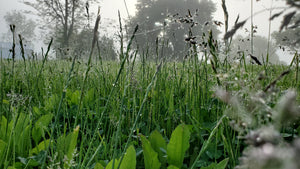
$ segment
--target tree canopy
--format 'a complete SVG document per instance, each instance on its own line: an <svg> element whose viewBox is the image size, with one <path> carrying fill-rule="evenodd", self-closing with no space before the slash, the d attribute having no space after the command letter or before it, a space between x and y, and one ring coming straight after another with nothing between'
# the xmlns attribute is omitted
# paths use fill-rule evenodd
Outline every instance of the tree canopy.
<svg viewBox="0 0 300 169"><path fill-rule="evenodd" d="M84 29L80 32L79 33L74 35L74 43L73 45L75 54L82 58L88 56L92 45L92 43L91 38L92 40L94 35L93 33L93 29L89 29L88 28ZM113 39L106 36L100 36L97 43L97 50L95 50L94 54L95 58L103 60L116 60L117 58L117 54L114 46L114 42Z"/></svg>
<svg viewBox="0 0 300 169"><path fill-rule="evenodd" d="M144 50L149 49L153 51L158 46L157 38L164 42L165 54L173 58L182 59L184 55L184 53L188 47L187 43L185 41L189 33L189 27L195 35L202 35L202 33L207 31L210 29L214 30L215 35L217 35L219 31L217 31L216 27L204 23L211 22L213 18L212 15L216 10L215 5L212 1L208 0L138 0L136 6L137 12L135 16L129 19L128 24L130 29L128 30L133 30L138 23L140 29L139 30L136 37L136 41L140 48ZM180 22L184 17L188 17L193 23L197 23L197 25L193 25Z"/></svg>
<svg viewBox="0 0 300 169"><path fill-rule="evenodd" d="M12 25L12 24L16 26L16 34L20 34L24 39L26 44L28 45L32 45L31 41L35 38L35 29L37 25L36 24L32 19L29 19L23 14L19 11L13 10L14 11L7 12L4 16L4 18L7 24L7 26ZM11 39L11 33L10 31L5 35L8 35L4 37L8 38L9 42Z"/></svg>
<svg viewBox="0 0 300 169"><path fill-rule="evenodd" d="M283 31L279 32L275 32L271 35L275 38L277 44L281 46L285 46L294 51L299 50L300 48L300 26L299 28L300 22L300 13L297 14L297 15L292 18L290 26L291 25L292 25ZM283 49L285 48L280 47Z"/></svg>
<svg viewBox="0 0 300 169"><path fill-rule="evenodd" d="M69 42L69 40L71 37L73 33L78 27L82 21L83 16L85 12L84 13L85 6L83 1L79 0L35 0L35 2L23 2L26 4L31 6L37 10L39 16L40 16L47 22L48 26L52 26L56 29L60 30L59 32L62 39L61 45L64 46L68 46Z"/></svg>
<svg viewBox="0 0 300 169"><path fill-rule="evenodd" d="M26 1L24 3L36 9L38 15L42 18L45 23L42 27L46 28L50 32L46 35L49 37L53 37L55 41L54 45L54 49L56 52L56 57L59 58L66 59L70 56L76 55L81 58L88 57L88 51L90 50L93 37L93 30L89 24L92 19L93 14L89 10L90 3L96 2L96 0L36 0L33 2ZM98 44L101 51L101 55L102 59L115 59L116 57L113 40L105 36L98 39Z"/></svg>
<svg viewBox="0 0 300 169"><path fill-rule="evenodd" d="M88 7L88 3L94 0L86 0L88 1L82 0L36 0L33 2L25 1L24 3L36 9L38 15L42 18L44 23L45 23L42 27L49 30L48 36L55 38L55 49L66 49L70 47L70 40L74 39L73 35L85 26L84 21L88 19L87 15Z"/></svg>

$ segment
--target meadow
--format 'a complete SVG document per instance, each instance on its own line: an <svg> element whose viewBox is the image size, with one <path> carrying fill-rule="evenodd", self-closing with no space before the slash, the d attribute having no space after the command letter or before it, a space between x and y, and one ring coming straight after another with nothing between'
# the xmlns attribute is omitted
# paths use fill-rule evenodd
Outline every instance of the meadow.
<svg viewBox="0 0 300 169"><path fill-rule="evenodd" d="M0 157L0 168L33 168L37 167L54 168L118 168L159 168L233 168L240 163L239 158L247 145L244 138L250 133L265 126L276 126L276 113L278 102L291 87L296 92L300 91L298 77L297 66L283 66L277 65L259 66L242 62L218 68L221 73L215 74L210 63L190 57L182 62L166 62L156 63L152 61L135 60L130 62L125 58L120 62L113 61L91 62L80 61L46 60L47 56L42 61L33 59L21 61L1 60L1 99L0 110L1 114ZM299 136L299 120L291 125L277 127L282 141L290 142ZM284 106L296 106L292 113L298 113L299 94L293 97L294 101L289 100Z"/></svg>
<svg viewBox="0 0 300 169"><path fill-rule="evenodd" d="M114 168L131 169L135 168L158 169L194 168L209 169L240 168L299 168L300 142L298 138L300 130L299 115L300 110L299 101L300 84L299 79L299 54L295 53L293 62L289 65L274 65L266 63L258 64L249 62L243 54L234 62L229 62L218 57L222 51L216 50L211 38L207 38L208 50L200 55L193 44L184 61L169 61L163 57L157 60L147 60L145 56L132 49L134 34L128 43L127 50L120 51L120 61L105 61L93 59L93 47L88 60L81 60L74 57L70 60L48 60L48 54L52 41L41 60L32 58L20 60L8 59L1 59L0 64L0 118L0 168L84 168L107 169Z"/></svg>

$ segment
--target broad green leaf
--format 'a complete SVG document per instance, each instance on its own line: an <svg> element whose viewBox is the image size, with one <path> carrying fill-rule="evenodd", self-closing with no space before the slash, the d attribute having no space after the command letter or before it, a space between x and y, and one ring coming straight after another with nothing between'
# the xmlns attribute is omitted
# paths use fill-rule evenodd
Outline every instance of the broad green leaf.
<svg viewBox="0 0 300 169"><path fill-rule="evenodd" d="M201 169L225 169L229 160L228 158L227 158L223 160L217 164L215 163L213 163L206 167L202 167Z"/></svg>
<svg viewBox="0 0 300 169"><path fill-rule="evenodd" d="M25 127L25 128L21 134L21 135L16 136L17 148L18 155L23 156L21 157L25 157L27 156L29 151L31 148L31 140L32 142L30 135L31 128L31 124L28 125L23 127Z"/></svg>
<svg viewBox="0 0 300 169"><path fill-rule="evenodd" d="M2 103L8 105L9 105L9 101L4 99L3 101L2 99Z"/></svg>
<svg viewBox="0 0 300 169"><path fill-rule="evenodd" d="M28 167L32 167L39 166L39 163L34 160L35 159L29 158L18 157L18 158L22 164Z"/></svg>
<svg viewBox="0 0 300 169"><path fill-rule="evenodd" d="M41 139L45 134L44 131L47 130L47 127L52 120L53 116L52 114L47 114L43 116L38 119L34 125L34 127L32 129L32 134L33 140L34 140L37 145Z"/></svg>
<svg viewBox="0 0 300 169"><path fill-rule="evenodd" d="M0 127L0 139L5 140L6 140L7 134L7 132L10 132L6 130L7 124L7 120L3 115L0 122L1 129Z"/></svg>
<svg viewBox="0 0 300 169"><path fill-rule="evenodd" d="M230 158L227 158L218 163L215 169L225 169L228 163L229 159Z"/></svg>
<svg viewBox="0 0 300 169"><path fill-rule="evenodd" d="M78 105L79 105L81 92L79 90L75 90L77 91L73 92L71 99L71 104Z"/></svg>
<svg viewBox="0 0 300 169"><path fill-rule="evenodd" d="M166 152L167 146L167 145L162 135L156 130L154 131L153 131L149 137L149 140L151 144L151 146L158 154L159 160L164 163L165 159L166 160L163 156L165 155L164 152L161 151L163 148Z"/></svg>
<svg viewBox="0 0 300 169"><path fill-rule="evenodd" d="M83 101L84 103L84 105L89 106L87 105L93 104L93 103L95 99L95 89L93 88L91 89L89 89L86 94Z"/></svg>
<svg viewBox="0 0 300 169"><path fill-rule="evenodd" d="M34 106L33 109L33 111L34 115L39 116L41 113L40 109L38 107Z"/></svg>
<svg viewBox="0 0 300 169"><path fill-rule="evenodd" d="M205 167L201 167L200 169L215 169L217 164L215 163L211 163L209 166Z"/></svg>
<svg viewBox="0 0 300 169"><path fill-rule="evenodd" d="M96 169L105 169L100 163L96 163L95 167L93 168Z"/></svg>
<svg viewBox="0 0 300 169"><path fill-rule="evenodd" d="M0 162L1 160L4 155L6 151L6 149L7 143L0 139Z"/></svg>
<svg viewBox="0 0 300 169"><path fill-rule="evenodd" d="M52 121L53 115L54 114L47 114L42 116L36 121L35 126L43 127L47 127L50 122Z"/></svg>
<svg viewBox="0 0 300 169"><path fill-rule="evenodd" d="M5 169L23 169L24 167L24 165L20 162L15 162L13 166L9 166Z"/></svg>
<svg viewBox="0 0 300 169"><path fill-rule="evenodd" d="M127 149L121 164L120 167L120 169L135 169L136 167L136 154L135 150L133 146L131 146ZM119 159L115 159L114 164L114 169L117 169L120 162L120 160ZM106 167L106 169L112 169L113 161L114 160L111 160Z"/></svg>
<svg viewBox="0 0 300 169"><path fill-rule="evenodd" d="M66 154L65 154L67 158L67 160L65 160L64 167L65 168L70 168L71 166L70 167L71 160L72 160L76 150L77 139L79 131L79 126L77 126L72 133L71 132L69 137L67 138L71 140L66 141L69 143L64 146L68 146L68 148Z"/></svg>
<svg viewBox="0 0 300 169"><path fill-rule="evenodd" d="M45 141L42 141L39 145L34 148L30 150L30 156L35 155L33 154L38 154L41 152L39 151L46 150L46 149L49 145L50 141L49 139Z"/></svg>
<svg viewBox="0 0 300 169"><path fill-rule="evenodd" d="M53 111L57 108L56 107L58 104L60 100L58 96L55 94L53 95L49 98L49 99L45 101L45 105L44 109L48 112Z"/></svg>
<svg viewBox="0 0 300 169"><path fill-rule="evenodd" d="M31 127L29 116L23 113L20 113L16 121L16 123L14 129L14 134L16 142L16 149L15 149L18 155L22 156L26 156L27 155L31 145L30 135Z"/></svg>
<svg viewBox="0 0 300 169"><path fill-rule="evenodd" d="M170 165L170 167L169 165L167 169L179 169L179 168L173 165Z"/></svg>
<svg viewBox="0 0 300 169"><path fill-rule="evenodd" d="M147 140L145 136L141 135L140 137L142 142L143 153L144 155L145 169L159 169L161 165L161 164L158 159L158 153L154 151L152 147L151 146L150 142Z"/></svg>
<svg viewBox="0 0 300 169"><path fill-rule="evenodd" d="M18 137L23 133L24 128L28 125L29 125L29 120L30 120L27 114L26 116L24 113L20 113L20 114L17 120L14 130L15 135Z"/></svg>
<svg viewBox="0 0 300 169"><path fill-rule="evenodd" d="M56 151L58 154L58 159L63 159L68 149L67 144L68 146L67 137L69 136L67 136L64 134L62 135L57 139L56 144L57 149Z"/></svg>
<svg viewBox="0 0 300 169"><path fill-rule="evenodd" d="M119 164L119 159L115 159L114 161L112 160L108 163L105 169L113 169L112 167L113 165L113 161L114 163L114 169L118 169L117 168ZM123 160L124 160L124 159L123 158Z"/></svg>
<svg viewBox="0 0 300 169"><path fill-rule="evenodd" d="M121 164L120 169L135 169L136 167L136 152L133 146L130 146L127 150L124 156L123 160Z"/></svg>
<svg viewBox="0 0 300 169"><path fill-rule="evenodd" d="M170 141L168 145L167 146L167 155L168 163L171 165L173 165L179 168L181 168L182 164L183 164L184 156L186 151L189 147L190 132L188 127L186 125L182 124L178 126L177 126L175 130L172 133Z"/></svg>

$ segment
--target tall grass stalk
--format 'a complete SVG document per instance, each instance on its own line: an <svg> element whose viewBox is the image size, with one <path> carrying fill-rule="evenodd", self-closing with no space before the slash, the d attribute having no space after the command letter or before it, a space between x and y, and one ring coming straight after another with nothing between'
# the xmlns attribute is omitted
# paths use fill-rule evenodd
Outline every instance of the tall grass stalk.
<svg viewBox="0 0 300 169"><path fill-rule="evenodd" d="M26 62L24 48L22 36L20 34L18 35L19 37L19 42L21 50L21 54L24 64L24 69L26 74Z"/></svg>
<svg viewBox="0 0 300 169"><path fill-rule="evenodd" d="M223 119L227 117L224 114L219 120L214 128L211 132L208 139L204 142L202 146L198 155L194 161L194 162L190 168L191 169L195 168L195 166L197 162L200 158L201 156L207 148L208 146L211 142L213 137L218 130L217 129L219 128L220 124L222 124Z"/></svg>
<svg viewBox="0 0 300 169"><path fill-rule="evenodd" d="M111 98L115 90L116 86L117 86L125 65L126 61L128 60L130 49L130 47L132 43L136 33L138 29L138 27L137 25L128 44L127 49L125 55L121 63L121 65L116 78L113 84L112 89L111 89L105 104L104 108L101 113L97 123L96 125L96 129L98 129L103 122L102 122L104 114L106 113L108 106L111 100ZM92 147L92 142L93 144L96 137L96 134L94 134L91 139L86 154L80 167L80 168L84 168L85 166L84 167L85 162L87 159ZM119 54L122 55L124 56L124 54Z"/></svg>
<svg viewBox="0 0 300 169"><path fill-rule="evenodd" d="M54 141L54 135L55 127L56 127L60 126L56 123L58 123L58 117L61 111L62 105L64 100L66 96L66 93L72 78L71 76L74 69L76 57L74 57L72 63L70 70L67 77L68 77L64 87L62 93L55 115L55 118L52 126L50 130L50 139L49 137L50 142L48 146L47 147L45 155L43 159L43 164L41 168L47 167L46 165L45 167L46 161L47 155L48 155L51 144L50 145L51 141ZM60 129L59 127L58 130Z"/></svg>
<svg viewBox="0 0 300 169"><path fill-rule="evenodd" d="M12 42L13 40L12 46L12 50L11 48L12 54L12 68L11 72L12 78L12 92L14 92L15 86L14 74L15 70L15 58L16 54L15 49L16 45L15 44L15 25L10 25L10 29L12 34Z"/></svg>
<svg viewBox="0 0 300 169"><path fill-rule="evenodd" d="M296 86L294 87L299 88L299 73L300 69L299 71L300 58L300 54L299 54L296 52L295 56L296 54Z"/></svg>
<svg viewBox="0 0 300 169"><path fill-rule="evenodd" d="M147 97L150 91L151 90L154 83L163 63L162 61L157 67L155 74L154 74L152 79L146 90L146 92L143 99L142 103L134 121L134 122L130 130L130 132L128 136L128 138L123 149L122 157L121 157L118 168L116 169L120 169L119 168L121 164L125 153L131 140L131 138L132 136L138 121L140 117L143 110L145 104L147 100Z"/></svg>
<svg viewBox="0 0 300 169"><path fill-rule="evenodd" d="M1 151L2 145L0 145L0 168L14 167L18 165L29 168L35 168L30 163L35 161L40 168L63 167L65 159L56 156L57 152L63 154L59 144L61 138L71 133L71 127L80 125L79 139L71 141L78 143L77 150L70 160L74 162L71 168L92 168L100 163L107 168L104 162L112 159L112 168L119 168L124 158L126 149L132 144L136 149L137 168L144 168L141 146L138 136L142 134L149 137L151 131L157 130L163 138L169 138L177 125L184 123L190 130L191 134L190 147L185 156L184 165L191 168L202 167L216 163L225 158L230 157L228 168L234 168L237 164L245 145L240 138L244 135L233 130L230 125L234 123L225 110L229 108L214 97L213 87L217 85L226 89L236 91L241 98L252 96L242 104L247 110L251 108L253 93L251 89L261 91L264 95L280 89L284 91L290 87L296 87L299 92L299 54L295 55L290 67L273 65L264 60L263 66L252 65L252 70L247 64L244 52L240 55L240 64L232 64L227 60L221 61L220 56L227 56L232 38L226 42L225 48L215 41L210 33L208 37L203 35L202 40L209 48L203 48L203 57L199 56L196 45L190 45L185 58L180 62L169 60L166 51L168 47L168 36L156 39L156 48L152 50L150 46L143 49L135 48L135 38L138 26L134 30L127 44L124 38L121 19L119 12L120 31L119 35L121 46L119 57L119 61L108 61L102 60L97 35L97 26L100 20L99 13L95 24L93 41L88 57L87 63L81 64L76 55L72 61L53 61L47 59L52 42L50 42L46 53L41 60L37 60L37 55L33 54L32 59L15 60L12 67L11 60L5 60L1 58L0 65L0 128L2 132L2 117L7 119L6 127L11 125L12 130L7 133L7 139L3 139L0 131L0 142L5 141L9 146L4 150L5 154L1 158ZM20 114L26 114L26 118L30 118L30 128L40 124L39 117L47 115L51 116L50 122L42 126L44 134L39 142L34 140L31 134L29 140L30 144L23 151L29 155L21 155L18 151L18 140L22 139L16 130L18 121L22 119ZM264 70L269 71L268 76L257 82L257 75ZM95 51L96 43L98 48L98 59L94 65L92 56ZM40 153L31 153L40 144L44 144L46 148L39 148ZM274 100L268 100L267 107L276 106ZM226 10L225 0L222 0L224 16L226 21ZM279 71L290 69L278 76ZM163 157L168 155L162 150ZM287 74L294 69L295 73ZM282 95L278 91L275 95ZM50 145L45 143L50 140Z"/></svg>
<svg viewBox="0 0 300 169"><path fill-rule="evenodd" d="M85 71L83 83L81 89L80 99L79 104L78 111L75 120L74 127L74 129L77 124L78 118L81 117L81 112L82 104L84 96L84 93L86 88L86 84L88 77L89 72L91 68L92 54L93 56L95 46L98 40L98 30L100 22L101 17L100 16L100 6L98 9L98 12L94 28L93 32L94 34L92 42L92 45L88 60L87 67L86 71Z"/></svg>
<svg viewBox="0 0 300 169"><path fill-rule="evenodd" d="M1 73L0 81L1 82L0 87L0 117L2 117L4 111L3 110L4 93L4 84L6 80L5 79L5 66L3 62L2 54L2 50L1 52L0 64L1 72L0 75Z"/></svg>
<svg viewBox="0 0 300 169"><path fill-rule="evenodd" d="M36 93L38 98L39 96L40 98L41 93L40 92L40 87L39 89L40 84L39 82L42 77L42 73L44 69L46 61L47 61L49 55L50 49L51 51L51 46L53 42L53 38L52 37L48 45L47 50L43 58L42 63L42 64L38 73L35 85L35 89L36 88L38 92Z"/></svg>

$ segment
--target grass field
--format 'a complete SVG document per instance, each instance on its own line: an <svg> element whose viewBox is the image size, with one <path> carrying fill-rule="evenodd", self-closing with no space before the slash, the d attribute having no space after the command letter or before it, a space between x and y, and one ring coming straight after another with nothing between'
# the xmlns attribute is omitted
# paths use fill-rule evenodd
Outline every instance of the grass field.
<svg viewBox="0 0 300 169"><path fill-rule="evenodd" d="M34 60L14 61L1 59L0 114L0 168L143 168L229 168L240 167L251 168L251 156L259 158L253 154L264 148L261 143L270 143L273 147L296 152L284 158L277 156L270 158L266 155L261 168L265 168L271 165L268 160L277 160L281 166L290 165L298 166L296 153L299 153L299 141L294 141L299 135L299 98L300 85L296 66L265 65L261 66L248 64L242 60L238 63L222 65L220 61L218 68L214 67L205 60L199 60L191 57L181 62L156 62L140 60L127 61L126 57L120 62L115 61L91 62L75 60L71 61L52 60ZM241 162L239 159L247 148L249 154ZM295 144L295 148L290 147Z"/></svg>
<svg viewBox="0 0 300 169"><path fill-rule="evenodd" d="M212 33L205 42L205 46L200 54L195 44L191 44L186 59L180 61L167 61L168 56L163 56L163 48L156 51L161 54L160 59L149 60L131 46L134 38L134 34L128 43L127 50L120 50L119 61L104 61L95 59L93 53L95 45L98 25L96 24L94 37L91 53L87 60L79 60L75 56L70 60L47 60L52 40L41 60L33 59L14 60L14 46L12 50L13 55L12 59L0 59L0 168L59 168L132 169L136 168L157 169L199 168L204 169L220 169L231 168L262 169L266 168L295 169L300 168L299 160L300 152L300 109L299 104L300 96L299 67L299 54L296 53L292 63L288 66L263 63L252 57L253 64L243 55L237 58L235 63L219 56L228 56L228 50L219 50L217 42L213 40ZM101 20L99 15L96 23Z"/></svg>

